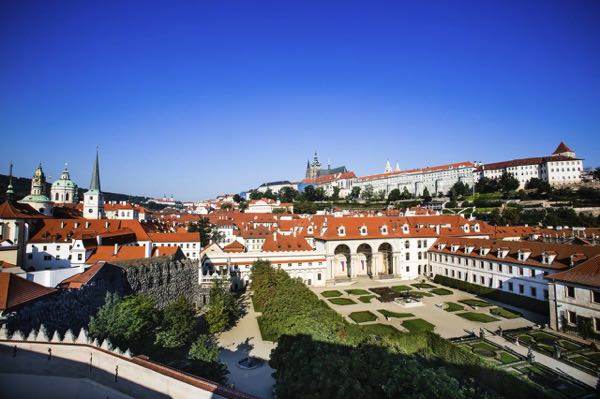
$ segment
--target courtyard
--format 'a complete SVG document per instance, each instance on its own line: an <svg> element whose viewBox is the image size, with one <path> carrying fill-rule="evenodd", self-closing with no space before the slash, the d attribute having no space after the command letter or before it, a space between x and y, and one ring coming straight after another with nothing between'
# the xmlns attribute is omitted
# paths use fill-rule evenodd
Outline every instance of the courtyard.
<svg viewBox="0 0 600 399"><path fill-rule="evenodd" d="M472 332L478 332L481 327L494 332L500 327L504 330L523 328L548 322L543 316L488 300L483 300L472 294L438 285L430 282L389 280L369 280L365 279L346 285L339 284L334 287L311 288L316 294L350 322L365 326L375 324L391 326L401 332L434 331L445 338L461 337ZM408 298L406 306L394 302L395 298ZM412 303L410 298L420 300Z"/></svg>

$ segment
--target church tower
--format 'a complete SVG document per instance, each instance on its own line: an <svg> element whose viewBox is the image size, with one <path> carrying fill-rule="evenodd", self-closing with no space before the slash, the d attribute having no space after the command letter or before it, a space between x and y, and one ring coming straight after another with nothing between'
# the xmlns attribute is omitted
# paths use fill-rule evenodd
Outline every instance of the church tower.
<svg viewBox="0 0 600 399"><path fill-rule="evenodd" d="M28 204L37 211L47 216L51 216L53 209L52 203L46 195L46 178L40 163L31 179L31 193L18 202Z"/></svg>
<svg viewBox="0 0 600 399"><path fill-rule="evenodd" d="M104 217L104 201L100 186L99 162L98 149L97 151L89 189L84 195L84 209L83 216L87 219L100 219Z"/></svg>
<svg viewBox="0 0 600 399"><path fill-rule="evenodd" d="M70 179L70 174L65 163L65 167L61 174L60 178L52 184L51 188L51 192L50 199L55 203L63 204L65 203L70 204L74 204L78 202L77 193L78 188L76 184Z"/></svg>
<svg viewBox="0 0 600 399"><path fill-rule="evenodd" d="M389 159L388 159L386 163L386 164L385 168L384 173L391 173L393 171Z"/></svg>
<svg viewBox="0 0 600 399"><path fill-rule="evenodd" d="M309 179L314 179L318 177L321 169L321 165L318 159L317 153L315 149L313 160L313 162L309 164L307 164L307 174L306 178Z"/></svg>

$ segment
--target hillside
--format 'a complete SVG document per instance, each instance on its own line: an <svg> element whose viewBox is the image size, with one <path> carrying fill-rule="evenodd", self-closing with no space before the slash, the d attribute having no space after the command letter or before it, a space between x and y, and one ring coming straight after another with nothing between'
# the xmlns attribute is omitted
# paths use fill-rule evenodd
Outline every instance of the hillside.
<svg viewBox="0 0 600 399"><path fill-rule="evenodd" d="M16 199L21 199L30 193L31 185L31 178L25 178L13 177L13 185ZM129 201L133 203L141 203L146 201L147 197L127 195L127 194L103 192L105 201ZM6 199L6 191L8 184L9 176L7 175L0 174L0 203ZM86 190L83 188L79 188L78 192L80 200L83 198L83 194ZM51 184L47 184L47 193L49 196Z"/></svg>

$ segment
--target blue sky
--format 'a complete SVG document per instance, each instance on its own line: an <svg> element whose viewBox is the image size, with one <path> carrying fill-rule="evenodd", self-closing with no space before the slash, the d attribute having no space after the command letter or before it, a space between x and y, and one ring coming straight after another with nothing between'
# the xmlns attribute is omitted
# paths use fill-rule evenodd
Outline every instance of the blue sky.
<svg viewBox="0 0 600 399"><path fill-rule="evenodd" d="M381 172L387 159L409 168L469 160L489 162L551 153L562 139L592 166L600 165L600 2L596 1L318 1L179 1L149 2L23 1L3 2L0 6L0 169L5 174L11 158L15 163L15 174L29 177L40 160L47 174L57 179L65 161L69 163L73 178L82 186L88 186L96 144L100 146L102 186L104 190L153 196L172 193L179 199L198 199L246 189L267 181L302 178L307 160L316 148L323 163L344 164L359 175Z"/></svg>

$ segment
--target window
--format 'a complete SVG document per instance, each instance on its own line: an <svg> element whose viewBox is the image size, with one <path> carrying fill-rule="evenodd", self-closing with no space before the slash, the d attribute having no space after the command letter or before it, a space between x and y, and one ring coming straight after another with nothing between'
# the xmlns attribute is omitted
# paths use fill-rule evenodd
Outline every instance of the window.
<svg viewBox="0 0 600 399"><path fill-rule="evenodd" d="M318 281L321 281L322 277L321 273L318 273L317 278Z"/></svg>
<svg viewBox="0 0 600 399"><path fill-rule="evenodd" d="M409 273L410 271L410 266L406 266L406 272Z"/></svg>
<svg viewBox="0 0 600 399"><path fill-rule="evenodd" d="M537 297L537 291L536 287L530 287L530 295L533 297Z"/></svg>
<svg viewBox="0 0 600 399"><path fill-rule="evenodd" d="M566 297L571 298L575 298L575 288L571 286L567 286L566 289L566 294L565 292Z"/></svg>
<svg viewBox="0 0 600 399"><path fill-rule="evenodd" d="M535 277L536 273L534 269L532 269L530 270L531 276L531 277Z"/></svg>
<svg viewBox="0 0 600 399"><path fill-rule="evenodd" d="M600 318L594 317L594 329L596 332L600 331Z"/></svg>
<svg viewBox="0 0 600 399"><path fill-rule="evenodd" d="M485 284L485 280L484 276L480 276L480 282L483 286Z"/></svg>
<svg viewBox="0 0 600 399"><path fill-rule="evenodd" d="M405 256L407 261L410 260L410 253L406 253L406 255Z"/></svg>
<svg viewBox="0 0 600 399"><path fill-rule="evenodd" d="M476 275L472 275L472 280L475 284L476 280Z"/></svg>
<svg viewBox="0 0 600 399"><path fill-rule="evenodd" d="M592 291L592 301L596 303L600 303L600 291Z"/></svg>
<svg viewBox="0 0 600 399"><path fill-rule="evenodd" d="M410 248L410 243L407 239L407 241L405 241L405 248L408 249Z"/></svg>
<svg viewBox="0 0 600 399"><path fill-rule="evenodd" d="M519 284L519 294L524 294L524 286L523 284Z"/></svg>
<svg viewBox="0 0 600 399"><path fill-rule="evenodd" d="M521 267L519 267L519 275L523 276L524 274L524 269Z"/></svg>
<svg viewBox="0 0 600 399"><path fill-rule="evenodd" d="M78 261L81 261L82 259L82 254L78 254L77 257Z"/></svg>
<svg viewBox="0 0 600 399"><path fill-rule="evenodd" d="M513 273L513 268L510 264L508 267L508 273L511 274Z"/></svg>
<svg viewBox="0 0 600 399"><path fill-rule="evenodd" d="M572 311L566 311L567 317L567 322L570 324L575 325L577 322L577 316L576 312Z"/></svg>
<svg viewBox="0 0 600 399"><path fill-rule="evenodd" d="M514 286L512 282L509 282L508 285L509 292L510 290L511 292L514 291Z"/></svg>
<svg viewBox="0 0 600 399"><path fill-rule="evenodd" d="M503 282L504 281L500 280L498 282L498 288L501 289L503 288Z"/></svg>
<svg viewBox="0 0 600 399"><path fill-rule="evenodd" d="M452 271L451 275L453 279L455 276L455 270L452 270Z"/></svg>

